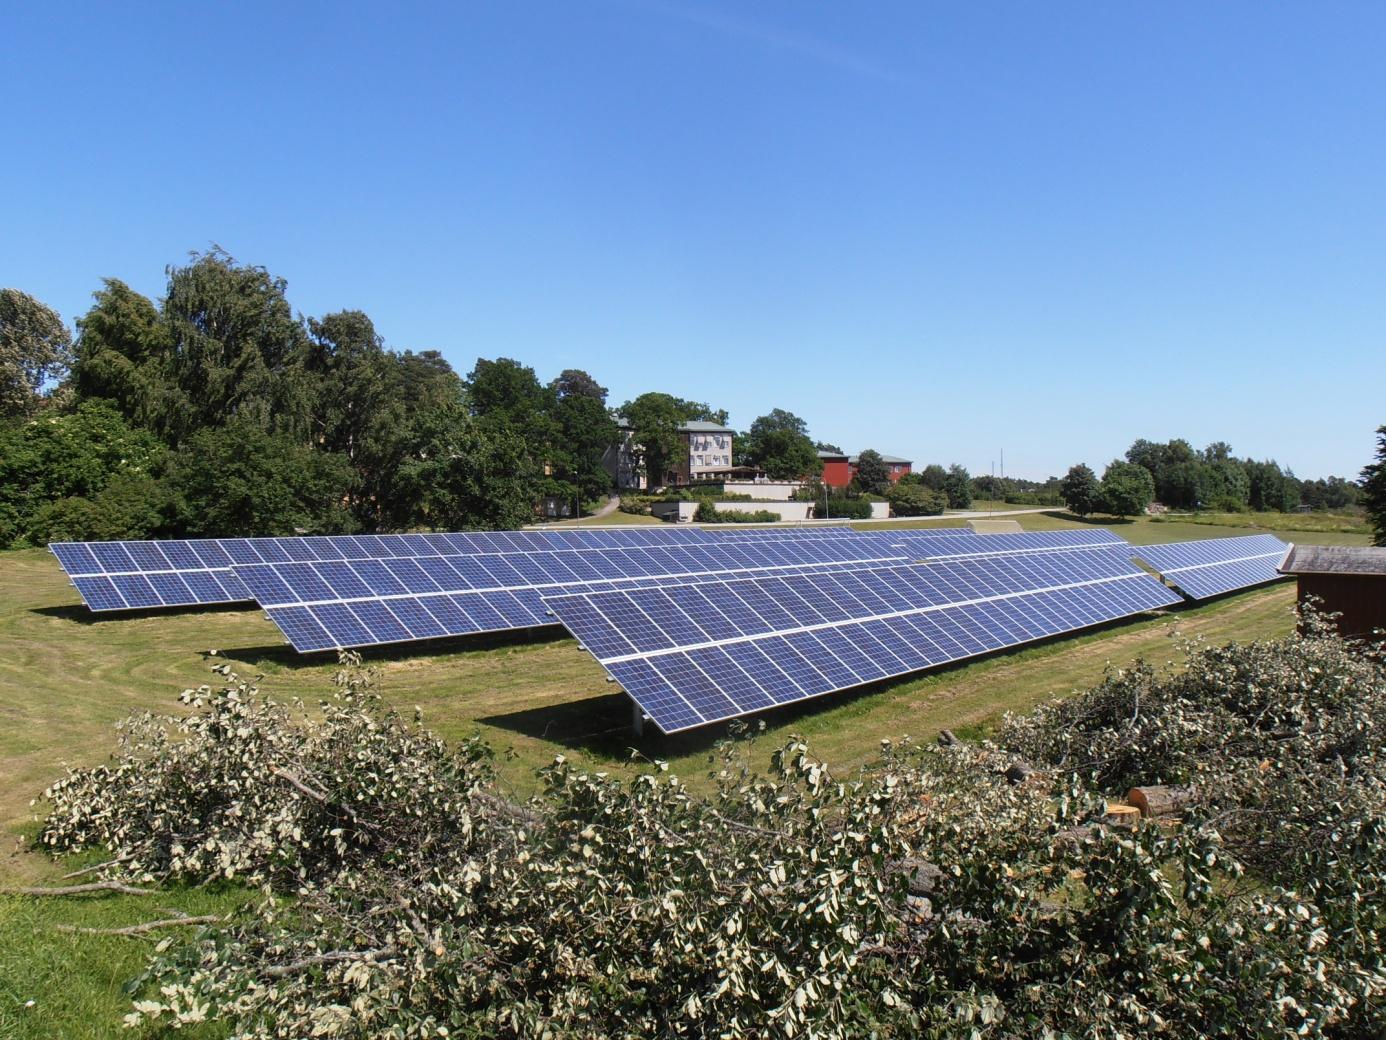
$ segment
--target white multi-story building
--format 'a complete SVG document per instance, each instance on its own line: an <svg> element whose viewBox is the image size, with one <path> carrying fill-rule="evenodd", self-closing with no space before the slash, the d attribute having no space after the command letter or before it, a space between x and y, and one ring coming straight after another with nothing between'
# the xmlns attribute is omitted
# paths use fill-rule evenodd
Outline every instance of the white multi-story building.
<svg viewBox="0 0 1386 1040"><path fill-rule="evenodd" d="M679 433L683 448L683 457L671 465L662 482L671 487L706 481L727 479L743 474L733 468L733 444L734 432L730 427L706 421L689 421L680 425ZM619 489L640 489L645 487L645 476L637 462L638 448L633 439L633 429L618 417L622 440L607 451L602 463Z"/></svg>

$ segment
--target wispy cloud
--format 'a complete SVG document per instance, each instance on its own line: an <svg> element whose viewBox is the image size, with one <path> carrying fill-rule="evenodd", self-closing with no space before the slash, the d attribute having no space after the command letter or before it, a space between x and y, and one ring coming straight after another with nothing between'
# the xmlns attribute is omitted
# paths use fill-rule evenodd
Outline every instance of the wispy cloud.
<svg viewBox="0 0 1386 1040"><path fill-rule="evenodd" d="M822 40L785 30L779 27L699 7L658 0L632 0L632 5L651 14L697 26L726 37L756 43L768 49L787 53L846 73L890 83L903 84L906 80L891 69L862 55Z"/></svg>

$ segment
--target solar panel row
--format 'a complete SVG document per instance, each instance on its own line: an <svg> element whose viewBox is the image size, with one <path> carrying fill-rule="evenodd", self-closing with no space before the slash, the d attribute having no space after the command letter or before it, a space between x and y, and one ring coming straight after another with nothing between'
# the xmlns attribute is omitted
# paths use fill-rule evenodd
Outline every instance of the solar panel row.
<svg viewBox="0 0 1386 1040"><path fill-rule="evenodd" d="M1212 539L1136 547L1131 550L1133 555L1143 560L1192 599L1203 599L1282 578L1277 566L1288 546L1273 535L1262 535Z"/></svg>
<svg viewBox="0 0 1386 1040"><path fill-rule="evenodd" d="M433 555L464 555L485 552L516 553L706 543L709 536L697 529L675 529L667 532L639 531L501 532L146 541L53 543L50 548L91 610L98 611L197 605L251 600L253 596L230 570L233 565L317 561L405 558Z"/></svg>
<svg viewBox="0 0 1386 1040"><path fill-rule="evenodd" d="M617 587L634 582L677 582L771 570L851 565L860 566L904 559L898 551L879 557L875 545L817 540L804 542L714 546L672 546L665 548L451 557L239 566L234 571L299 651L397 642L555 623L541 603L541 593Z"/></svg>
<svg viewBox="0 0 1386 1040"><path fill-rule="evenodd" d="M664 733L671 733L1088 626L1178 602L1178 596L1113 554L1076 551L1021 558L965 559L941 563L746 579L666 588L546 597L545 602Z"/></svg>

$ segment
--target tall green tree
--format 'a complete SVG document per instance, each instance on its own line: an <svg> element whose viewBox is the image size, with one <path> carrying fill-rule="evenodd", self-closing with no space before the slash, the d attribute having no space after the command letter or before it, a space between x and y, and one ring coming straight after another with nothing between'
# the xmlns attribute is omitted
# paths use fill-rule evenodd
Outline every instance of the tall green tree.
<svg viewBox="0 0 1386 1040"><path fill-rule="evenodd" d="M948 506L955 509L968 509L972 503L972 480L967 470L959 464L954 463L950 465L944 485L943 490L947 498Z"/></svg>
<svg viewBox="0 0 1386 1040"><path fill-rule="evenodd" d="M822 464L808 435L806 422L789 411L775 408L768 414L757 418L752 424L746 438L746 454L749 464L761 468L772 480L794 480L815 476L822 472Z"/></svg>
<svg viewBox="0 0 1386 1040"><path fill-rule="evenodd" d="M941 464L933 463L925 466L919 473L919 484L934 491L942 491L946 488L948 477L947 471Z"/></svg>
<svg viewBox="0 0 1386 1040"><path fill-rule="evenodd" d="M1377 444L1375 461L1364 468L1361 475L1362 502L1374 531L1374 544L1386 547L1386 425L1376 428Z"/></svg>
<svg viewBox="0 0 1386 1040"><path fill-rule="evenodd" d="M1069 469L1060 486L1061 494L1069 510L1079 516L1087 516L1102 509L1102 488L1094 471L1085 464L1079 463Z"/></svg>
<svg viewBox="0 0 1386 1040"><path fill-rule="evenodd" d="M469 421L464 383L438 351L386 353L384 367L386 383L382 402L370 411L359 446L353 451L352 459L357 472L353 509L360 523L369 530L407 528L415 522L416 504L411 496L418 490L403 478L408 464L425 453L434 428L463 416Z"/></svg>
<svg viewBox="0 0 1386 1040"><path fill-rule="evenodd" d="M1155 482L1148 469L1141 465L1115 459L1104 472L1101 484L1103 507L1106 512L1122 517L1141 515L1155 498Z"/></svg>
<svg viewBox="0 0 1386 1040"><path fill-rule="evenodd" d="M373 424L391 407L399 389L391 373L390 359L370 318L361 311L342 311L307 320L308 340L303 368L311 383L310 429L312 442L324 450L344 455L354 462L363 450Z"/></svg>
<svg viewBox="0 0 1386 1040"><path fill-rule="evenodd" d="M679 434L679 428L683 423L700 420L726 425L727 411L712 409L707 403L690 401L660 392L648 392L620 406L620 416L631 426L636 464L644 469L648 488L663 486L670 470L685 461L686 449Z"/></svg>
<svg viewBox="0 0 1386 1040"><path fill-rule="evenodd" d="M161 406L158 424L169 441L176 444L197 430L220 426L236 418L265 430L307 440L308 391L302 368L307 339L286 298L286 281L271 275L265 268L241 264L218 248L179 268L171 267L163 313L171 341L168 374L177 396Z"/></svg>
<svg viewBox="0 0 1386 1040"><path fill-rule="evenodd" d="M401 503L407 503L409 512L403 526L424 526L436 530L491 529L515 529L532 518L539 476L526 445L508 423L482 423L460 408L432 410L422 423L417 451L401 465L398 483Z"/></svg>
<svg viewBox="0 0 1386 1040"><path fill-rule="evenodd" d="M556 427L556 442L553 454L555 477L569 486L583 499L595 499L610 489L613 480L601 464L607 450L618 442L619 431L606 406L607 390L585 371L570 369L561 373L549 386L552 418Z"/></svg>
<svg viewBox="0 0 1386 1040"><path fill-rule="evenodd" d="M863 493L884 495L891 485L888 467L880 453L872 449L865 449L858 457L855 479L858 486Z"/></svg>
<svg viewBox="0 0 1386 1040"><path fill-rule="evenodd" d="M56 312L32 296L17 289L4 288L0 290L0 418L32 414L42 402L45 384L59 381L66 375L72 360L71 334Z"/></svg>
<svg viewBox="0 0 1386 1040"><path fill-rule="evenodd" d="M77 397L107 401L130 421L151 429L174 391L168 380L172 346L169 331L156 304L118 279L103 279L104 288L95 293L93 306L77 321L78 333L71 382Z"/></svg>

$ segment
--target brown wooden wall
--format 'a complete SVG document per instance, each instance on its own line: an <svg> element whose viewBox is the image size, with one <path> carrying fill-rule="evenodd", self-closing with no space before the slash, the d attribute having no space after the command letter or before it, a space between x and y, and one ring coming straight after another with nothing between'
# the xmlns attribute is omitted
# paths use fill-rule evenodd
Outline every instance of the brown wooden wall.
<svg viewBox="0 0 1386 1040"><path fill-rule="evenodd" d="M1339 631L1346 636L1366 636L1376 629L1386 630L1386 575L1333 575L1306 574L1298 576L1298 595L1301 606L1309 598L1317 598L1319 609L1342 615L1338 622Z"/></svg>

